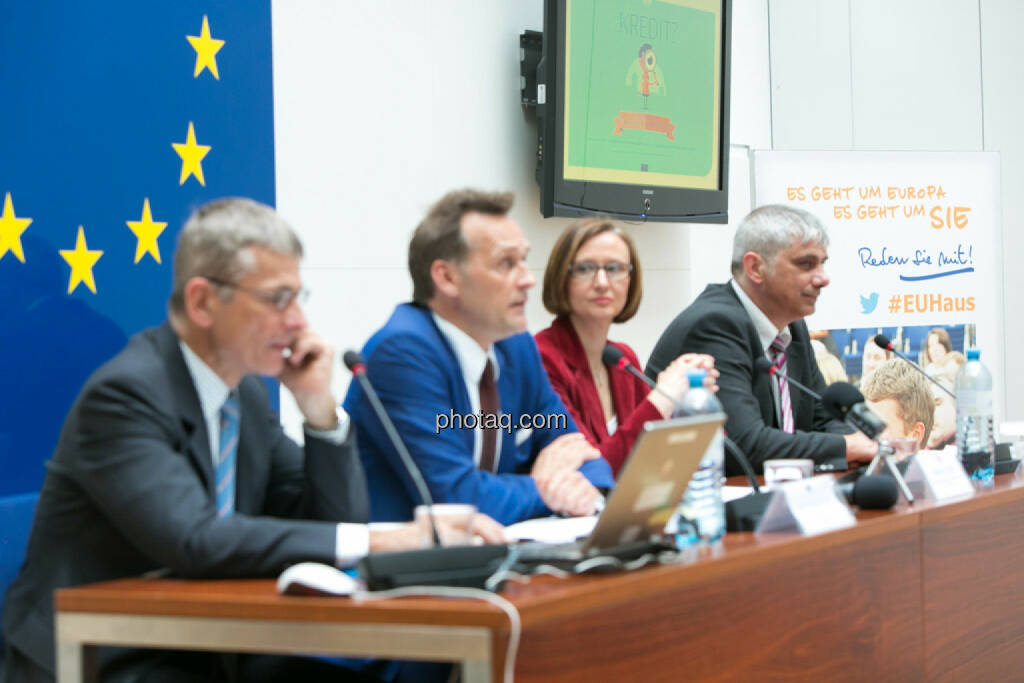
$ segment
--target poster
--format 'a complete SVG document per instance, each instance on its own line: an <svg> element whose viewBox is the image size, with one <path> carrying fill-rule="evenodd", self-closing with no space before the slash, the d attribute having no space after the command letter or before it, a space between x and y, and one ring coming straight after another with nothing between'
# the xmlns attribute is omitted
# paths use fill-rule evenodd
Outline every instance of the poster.
<svg viewBox="0 0 1024 683"><path fill-rule="evenodd" d="M886 357L870 340L878 333L886 335L903 354L920 363L932 376L952 380L967 348L976 348L995 379L994 393L997 419L1004 404L1002 330L1002 269L998 154L930 152L770 152L754 152L756 206L777 203L799 207L817 215L828 228L830 237L826 267L831 282L821 293L815 314L806 319L820 353L824 345L850 381L857 382Z"/></svg>

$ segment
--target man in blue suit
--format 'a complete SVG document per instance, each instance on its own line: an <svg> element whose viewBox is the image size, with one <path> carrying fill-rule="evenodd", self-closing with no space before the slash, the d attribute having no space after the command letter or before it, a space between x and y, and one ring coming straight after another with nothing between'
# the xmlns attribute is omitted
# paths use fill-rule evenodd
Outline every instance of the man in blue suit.
<svg viewBox="0 0 1024 683"><path fill-rule="evenodd" d="M409 266L414 286L413 303L399 305L389 320L363 348L370 380L380 393L383 404L425 478L435 502L471 503L504 525L553 512L574 515L592 514L600 498L599 489L613 486L611 468L582 436L547 379L532 337L526 331L525 303L528 291L536 282L526 263L529 246L519 226L507 215L513 195L461 190L442 197L417 228L409 247ZM344 405L357 427L358 445L371 493L371 520L405 520L422 501L358 383L352 383Z"/></svg>

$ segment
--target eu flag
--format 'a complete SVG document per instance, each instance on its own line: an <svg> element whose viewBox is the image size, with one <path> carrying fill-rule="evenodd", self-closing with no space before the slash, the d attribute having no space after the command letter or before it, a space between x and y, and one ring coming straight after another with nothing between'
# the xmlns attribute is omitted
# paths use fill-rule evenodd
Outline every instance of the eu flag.
<svg viewBox="0 0 1024 683"><path fill-rule="evenodd" d="M97 3L36 0L6 3L0 23L0 401L0 495L37 490L66 413L88 375L120 349L130 334L163 321L172 278L172 256L177 233L193 207L219 196L247 196L272 205L275 199L271 27L270 0L154 3L119 0Z"/></svg>

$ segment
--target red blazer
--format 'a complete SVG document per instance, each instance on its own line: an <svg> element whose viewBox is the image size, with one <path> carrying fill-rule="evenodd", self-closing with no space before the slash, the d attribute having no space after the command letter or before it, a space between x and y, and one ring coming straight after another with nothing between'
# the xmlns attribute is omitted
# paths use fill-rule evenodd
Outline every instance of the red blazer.
<svg viewBox="0 0 1024 683"><path fill-rule="evenodd" d="M618 420L618 427L614 435L609 436L599 395L588 365L581 342L568 318L560 317L554 320L551 326L535 335L542 360L553 387L562 399L581 432L602 454L617 476L645 422L664 419L659 410L645 399L651 389L638 378L612 367L608 368L613 403ZM641 367L634 351L625 344L610 342L624 353L626 358L637 368Z"/></svg>

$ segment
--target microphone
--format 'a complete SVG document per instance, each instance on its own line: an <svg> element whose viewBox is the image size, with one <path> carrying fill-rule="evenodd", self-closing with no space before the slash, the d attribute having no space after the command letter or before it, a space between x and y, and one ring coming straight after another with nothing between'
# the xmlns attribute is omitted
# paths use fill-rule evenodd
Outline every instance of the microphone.
<svg viewBox="0 0 1024 683"><path fill-rule="evenodd" d="M663 390L650 378L630 363L622 351L608 342L602 353L602 362L607 365L613 366L620 370L626 371L638 378L651 388L670 400L677 411L685 416L691 416L692 412L673 397ZM744 471L755 492L760 494L760 489L754 472L745 454L732 440L725 436L723 440L725 448L733 457Z"/></svg>
<svg viewBox="0 0 1024 683"><path fill-rule="evenodd" d="M423 503L427 508L434 546L441 547L441 542L432 510L433 500L420 470L411 457L373 387L366 375L366 367L361 354L353 350L349 350L343 353L342 359L345 366L359 382L377 417L383 426L386 434L399 456L405 468L412 479Z"/></svg>
<svg viewBox="0 0 1024 683"><path fill-rule="evenodd" d="M614 366L619 370L628 372L642 381L652 389L668 399L673 405L677 411L685 415L691 415L691 411L686 408L672 396L660 388L652 379L648 377L631 363L622 351L611 343L607 343L602 353L602 361L605 365Z"/></svg>
<svg viewBox="0 0 1024 683"><path fill-rule="evenodd" d="M836 382L826 389L823 401L827 413L835 419L842 419L879 444L879 451L867 468L868 473L872 471L880 459L889 470L894 481L899 487L909 504L913 504L915 499L906 482L889 456L892 451L884 444L878 441L878 436L886 429L886 423L868 408L860 391L850 384L843 382Z"/></svg>
<svg viewBox="0 0 1024 683"><path fill-rule="evenodd" d="M828 386L821 400L827 413L835 419L844 421L857 429L873 440L877 440L878 436L884 431L887 425L880 417L868 408L861 392L851 384L844 382L837 382Z"/></svg>
<svg viewBox="0 0 1024 683"><path fill-rule="evenodd" d="M886 424L865 405L863 394L851 384L844 382L836 382L826 388L825 393L821 395L791 378L766 358L757 358L754 363L755 370L774 376L779 376L821 402L830 417L847 423L863 433L869 438L875 440L879 434L885 430Z"/></svg>
<svg viewBox="0 0 1024 683"><path fill-rule="evenodd" d="M822 395L793 380L766 358L757 358L754 364L756 370L774 376L778 375L822 402L828 414L835 419L847 422L873 440L886 428L885 423L865 405L863 394L852 385L844 382L838 382L828 386ZM863 509L889 509L896 503L899 493L894 478L878 475L862 475L854 481L842 482L836 485L836 491L842 495L848 503L857 505Z"/></svg>
<svg viewBox="0 0 1024 683"><path fill-rule="evenodd" d="M361 354L353 350L344 352L342 360L358 381L411 479L427 509L434 547L421 550L369 554L358 562L358 570L370 590L383 590L412 585L446 585L484 588L487 581L509 554L507 546L497 545L442 547L440 537L432 509L433 500L422 474L410 455L366 374L366 368Z"/></svg>
<svg viewBox="0 0 1024 683"><path fill-rule="evenodd" d="M894 346L886 335L882 334L877 334L873 339L875 344L891 352L901 359L908 363L915 369L923 375L932 383L938 387L955 400L956 397L954 393L937 381L915 362L894 348Z"/></svg>
<svg viewBox="0 0 1024 683"><path fill-rule="evenodd" d="M756 371L783 378L787 383L797 387L819 401L822 401L822 396L813 390L793 379L785 373L781 372L779 366L774 365L770 360L764 357L759 357L754 362L754 368Z"/></svg>
<svg viewBox="0 0 1024 683"><path fill-rule="evenodd" d="M897 502L899 495L896 480L890 476L865 474L852 481L841 481L835 485L835 490L850 504L856 505L863 509L889 509Z"/></svg>
<svg viewBox="0 0 1024 683"><path fill-rule="evenodd" d="M770 502L772 492L762 492L755 473L745 453L730 439L723 432L723 444L725 449L740 466L753 489L753 493L725 504L726 529L730 532L737 531L753 531ZM634 375L654 390L668 398L679 412L686 416L693 413L673 397L665 392L649 377L631 364L622 351L608 342L602 353L602 363Z"/></svg>

